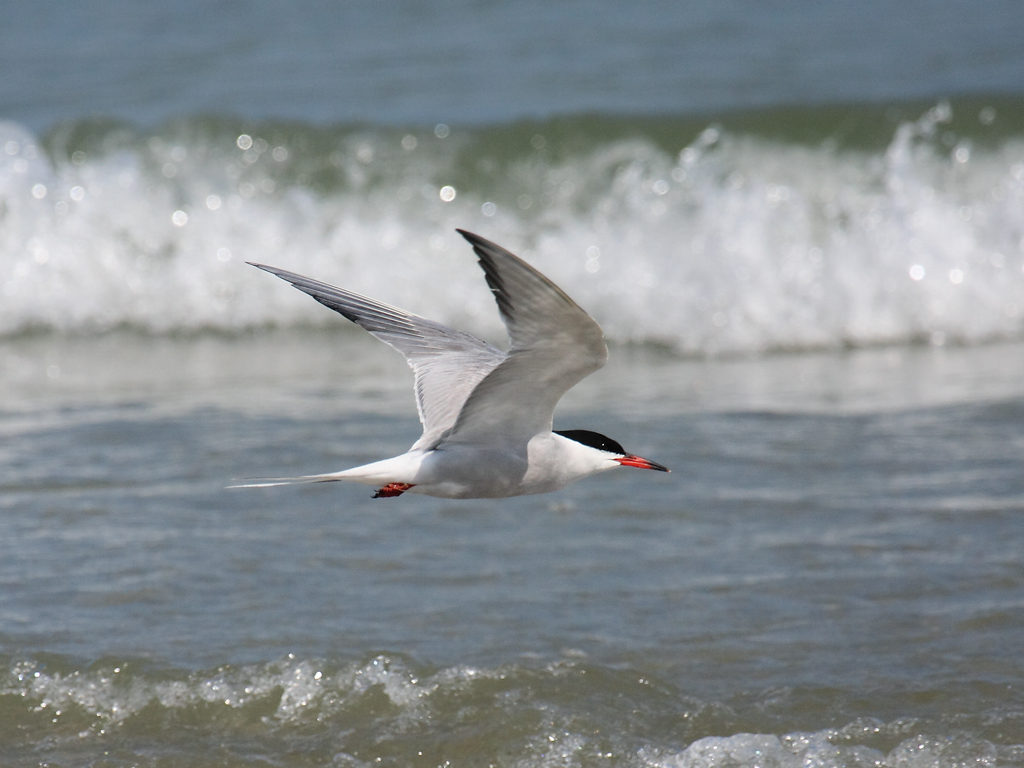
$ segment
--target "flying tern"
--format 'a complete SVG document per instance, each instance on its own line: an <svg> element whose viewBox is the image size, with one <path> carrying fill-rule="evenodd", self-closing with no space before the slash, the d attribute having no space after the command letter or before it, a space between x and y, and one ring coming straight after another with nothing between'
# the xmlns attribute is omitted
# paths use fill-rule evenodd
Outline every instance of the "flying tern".
<svg viewBox="0 0 1024 768"><path fill-rule="evenodd" d="M606 363L607 349L600 326L561 289L519 257L480 236L460 229L459 233L473 246L511 341L506 353L474 336L377 301L286 270L257 263L249 263L284 280L355 323L402 354L414 372L414 387L423 434L404 454L345 470L317 475L257 480L232 487L262 487L295 483L353 481L378 487L373 498L398 496L408 491L446 498L495 498L554 491L585 477L622 466L669 472L665 466L628 452L616 441L592 430L552 430L555 405L570 388Z"/></svg>

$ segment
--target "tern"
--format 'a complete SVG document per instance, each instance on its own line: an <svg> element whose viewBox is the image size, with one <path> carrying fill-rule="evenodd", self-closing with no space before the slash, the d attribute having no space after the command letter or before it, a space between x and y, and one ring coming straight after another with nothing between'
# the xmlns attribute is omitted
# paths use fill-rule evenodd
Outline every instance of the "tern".
<svg viewBox="0 0 1024 768"><path fill-rule="evenodd" d="M412 369L422 435L405 454L328 474L258 480L231 487L262 487L295 483L350 481L377 486L374 498L398 496L408 491L446 498L497 498L554 491L587 476L623 466L669 472L665 466L625 451L618 442L594 431L580 429L553 431L553 414L558 401L574 385L606 363L607 347L600 326L554 283L517 256L478 235L458 229L475 251L508 333L510 344L506 353L472 335L360 295L286 270L251 262L253 266L277 276L358 325L403 355Z"/></svg>

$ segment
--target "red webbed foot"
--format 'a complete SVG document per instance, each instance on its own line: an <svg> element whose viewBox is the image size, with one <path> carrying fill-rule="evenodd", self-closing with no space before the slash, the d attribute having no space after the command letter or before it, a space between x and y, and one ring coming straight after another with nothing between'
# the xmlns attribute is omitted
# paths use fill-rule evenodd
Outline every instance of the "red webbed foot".
<svg viewBox="0 0 1024 768"><path fill-rule="evenodd" d="M412 484L397 482L392 482L378 489L373 496L373 498L378 498L397 497L414 486Z"/></svg>

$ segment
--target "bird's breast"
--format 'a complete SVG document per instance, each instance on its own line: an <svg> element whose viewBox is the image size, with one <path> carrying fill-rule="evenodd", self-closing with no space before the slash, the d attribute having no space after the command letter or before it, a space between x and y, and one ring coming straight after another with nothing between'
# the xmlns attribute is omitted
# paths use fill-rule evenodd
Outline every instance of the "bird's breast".
<svg viewBox="0 0 1024 768"><path fill-rule="evenodd" d="M482 447L455 443L445 445L432 451L425 457L418 474L417 485L422 493L451 498L493 498L517 495L523 493L521 489L527 470L527 457L525 449L517 451L506 448Z"/></svg>

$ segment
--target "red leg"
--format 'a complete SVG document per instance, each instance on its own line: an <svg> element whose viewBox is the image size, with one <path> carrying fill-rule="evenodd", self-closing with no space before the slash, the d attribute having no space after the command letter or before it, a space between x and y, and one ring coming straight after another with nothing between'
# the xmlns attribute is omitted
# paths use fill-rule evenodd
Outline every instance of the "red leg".
<svg viewBox="0 0 1024 768"><path fill-rule="evenodd" d="M413 487L413 484L402 483L398 482L393 482L384 486L376 491L373 498L392 497L398 496Z"/></svg>

